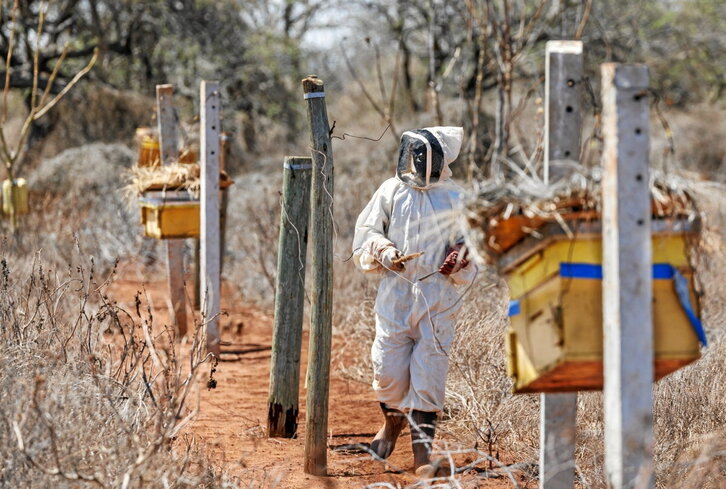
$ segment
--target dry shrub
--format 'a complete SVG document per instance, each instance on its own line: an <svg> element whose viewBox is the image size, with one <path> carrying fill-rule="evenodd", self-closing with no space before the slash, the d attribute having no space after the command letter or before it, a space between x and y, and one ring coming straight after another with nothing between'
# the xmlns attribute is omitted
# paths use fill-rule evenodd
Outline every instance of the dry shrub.
<svg viewBox="0 0 726 489"><path fill-rule="evenodd" d="M467 295L459 317L456 342L452 348L444 419L440 429L447 434L447 451L466 450L481 467L490 467L489 455L522 464L521 485L536 476L539 440L539 395L511 395L511 382L505 374L504 338L508 292L497 276L484 269ZM725 474L722 442L718 435L724 431L724 348L725 294L719 274L726 264L723 248L726 210L722 186L698 183L695 188L697 204L705 219L706 232L698 248L702 262L697 264L704 291L703 316L711 341L701 360L659 382L654 389L657 487L714 487ZM387 135L379 142L349 138L333 141L335 156L335 189L334 328L340 348L333 353L333 368L350 378L368 383L371 375L370 350L375 331L373 309L378 281L358 272L348 259L356 217L381 182L395 173L396 143ZM246 300L253 299L269 309L272 305L280 213L281 157L253 173L238 177L229 209L244 209L243 213L231 217L228 242L229 261L224 272L237 284ZM604 487L602 394L580 393L578 407L577 475L580 487ZM377 137L376 122L367 117L347 123L335 106L330 108L330 119L338 117L337 132Z"/></svg>
<svg viewBox="0 0 726 489"><path fill-rule="evenodd" d="M699 173L704 178L722 182L726 182L726 141L723 137L722 129L726 123L726 110L713 107L698 106L685 112L670 112L666 113L672 129L676 153L676 167ZM666 143L657 122L653 121L654 133L652 147L654 156L658 153L662 153L665 148Z"/></svg>
<svg viewBox="0 0 726 489"><path fill-rule="evenodd" d="M156 245L154 240L140 238L139 211L135 204L129 205L122 194L123 174L133 163L136 155L124 145L98 143L67 150L55 157L41 162L29 177L30 200L31 212L20 221L20 233L10 238L21 259L29 251L44 249L44 259L63 266L70 263L75 252L76 240L82 244L83 252L94 256L99 265L107 266L118 258L141 255L146 259L154 261Z"/></svg>
<svg viewBox="0 0 726 489"><path fill-rule="evenodd" d="M98 144L66 151L54 159L43 161L31 177L31 212L22 219L18 234L5 236L0 247L2 261L0 283L0 415L0 487L218 487L224 481L220 471L211 467L190 439L174 437L196 408L196 372L201 358L198 337L189 362L189 353L175 351L169 331L156 327L142 297L134 311L124 311L109 300L104 291L114 273L116 259L140 255L146 243L139 238L137 210L128 208L119 191L120 172L131 164L133 153L123 146ZM154 247L147 248L147 255L155 256Z"/></svg>
<svg viewBox="0 0 726 489"><path fill-rule="evenodd" d="M726 294L718 273L725 267L724 237L726 210L722 185L698 183L692 188L706 229L698 249L700 262L696 263L705 296L702 304L704 323L711 340L701 360L657 383L654 392L657 487L715 487L726 474L721 434L724 428L725 342ZM539 441L539 395L511 395L511 383L505 372L504 337L508 292L496 275L484 269L468 294L459 316L456 341L451 351L445 415L441 427L449 436L448 447L464 447L476 454L498 456L505 460L524 462L523 484L536 473ZM342 263L341 259L350 255L349 247L356 217L379 184L392 173L396 146L385 141L374 143L346 138L346 142L334 141L336 158L336 187L335 214L338 233L336 242L334 327L342 348L335 353L332 363L352 379L370 383L370 348L374 335L373 303L376 295L377 279L368 280L349 263ZM580 487L604 487L602 393L580 393L578 405L577 475ZM486 457L481 457L481 466L489 466Z"/></svg>
<svg viewBox="0 0 726 489"><path fill-rule="evenodd" d="M195 396L200 368L205 359L201 328L197 328L190 350L184 357L175 349L172 332L155 328L150 310L137 295L135 311L122 310L104 294L111 275L105 280L97 278L92 261L62 269L47 269L39 259L30 269L10 270L3 259L2 296L0 303L0 387L4 395L0 408L0 457L4 461L0 478L7 487L217 487L222 481L208 465L190 439L179 440L176 453L170 449L181 429L196 412Z"/></svg>
<svg viewBox="0 0 726 489"><path fill-rule="evenodd" d="M225 278L235 286L239 295L248 303L257 304L269 308L274 302L274 289L277 261L277 243L279 230L281 181L279 173L269 174L254 172L235 178L235 184L227 190L229 199L227 216L226 243L226 253L223 273ZM282 166L281 159L278 167Z"/></svg>
<svg viewBox="0 0 726 489"><path fill-rule="evenodd" d="M703 237L694 251L695 264L702 289L702 317L711 342L703 351L702 359L658 382L654 388L655 456L658 487L688 488L719 487L726 474L723 435L726 425L726 400L723 389L726 378L726 288L720 274L726 264L726 202L723 185L697 182L692 189L704 223ZM459 317L457 341L452 350L446 413L449 417L444 426L466 443L483 445L495 438L495 446L525 461L536 462L538 443L538 396L510 394L511 382L505 376L503 338L506 325L506 288L485 289L485 284L497 281L482 279L475 289L485 291L471 294ZM605 487L603 468L603 422L601 393L580 393L578 405L578 430L577 463L578 478L583 487Z"/></svg>
<svg viewBox="0 0 726 489"><path fill-rule="evenodd" d="M108 143L119 142L130 144L133 140L136 128L147 124L153 119L155 112L155 102L153 98L144 96L134 92L118 90L107 86L81 84L78 90L73 90L63 99L49 116L47 123L51 124L43 138L33 150L33 156L38 159L52 157L67 149L81 146L93 142L103 142Z"/></svg>

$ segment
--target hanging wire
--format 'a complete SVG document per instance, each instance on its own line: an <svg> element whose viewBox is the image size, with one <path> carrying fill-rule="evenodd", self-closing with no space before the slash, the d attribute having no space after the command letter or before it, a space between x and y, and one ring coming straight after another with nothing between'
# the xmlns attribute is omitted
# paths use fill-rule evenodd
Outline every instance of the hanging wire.
<svg viewBox="0 0 726 489"><path fill-rule="evenodd" d="M391 124L389 123L378 138L374 138L366 136L360 136L347 133L343 132L342 136L338 136L333 134L336 126L336 121L334 120L329 132L329 136L332 140L332 138L343 140L347 137L355 138L358 139L362 139L374 142L379 142L390 128Z"/></svg>

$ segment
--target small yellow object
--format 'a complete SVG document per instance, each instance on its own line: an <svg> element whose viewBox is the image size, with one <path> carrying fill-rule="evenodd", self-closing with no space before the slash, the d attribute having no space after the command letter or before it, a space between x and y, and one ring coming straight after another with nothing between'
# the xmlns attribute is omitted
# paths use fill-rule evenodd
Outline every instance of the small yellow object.
<svg viewBox="0 0 726 489"><path fill-rule="evenodd" d="M533 251L527 258L505 271L513 302L510 306L510 325L505 336L507 355L507 371L514 381L514 392L562 392L603 389L603 375L602 280L597 278L582 278L561 273L560 264L584 264L588 270L596 270L602 262L602 245L600 236L591 234L570 240L565 236L558 236ZM654 375L656 380L700 358L698 338L676 294L673 279L653 279ZM653 263L670 265L681 272L689 281L691 304L697 305L687 254L686 235L682 232L654 233L652 241Z"/></svg>
<svg viewBox="0 0 726 489"><path fill-rule="evenodd" d="M182 201L142 198L139 203L141 211L141 222L144 227L144 235L159 239L165 239L199 237L200 231L200 206L199 201L186 200Z"/></svg>
<svg viewBox="0 0 726 489"><path fill-rule="evenodd" d="M12 181L6 179L3 182L2 190L3 202L3 213L7 215L11 215L11 202L13 203L15 215L28 213L29 209L28 202L28 191L25 178L19 178Z"/></svg>
<svg viewBox="0 0 726 489"><path fill-rule="evenodd" d="M139 155L137 165L140 167L156 166L160 164L160 150L159 141L149 136L142 136L139 147Z"/></svg>

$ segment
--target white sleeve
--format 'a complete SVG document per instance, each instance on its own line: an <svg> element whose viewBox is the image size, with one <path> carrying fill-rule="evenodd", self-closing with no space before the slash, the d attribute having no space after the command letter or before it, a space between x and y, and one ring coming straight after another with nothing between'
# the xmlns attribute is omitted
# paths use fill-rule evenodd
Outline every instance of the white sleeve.
<svg viewBox="0 0 726 489"><path fill-rule="evenodd" d="M356 267L365 272L382 270L380 264L374 257L379 254L381 250L394 244L387 238L387 233L392 203L391 185L384 183L375 193L357 219L353 244L353 259Z"/></svg>
<svg viewBox="0 0 726 489"><path fill-rule="evenodd" d="M479 270L472 257L470 255L468 266L459 270L456 272L449 275L449 278L457 285L467 285L473 282L475 279ZM461 200L461 196L463 192L463 188L453 181L449 181L451 188L450 192L451 204L453 210L460 215L463 215L463 205ZM462 218L460 218L458 226L462 227L465 225Z"/></svg>

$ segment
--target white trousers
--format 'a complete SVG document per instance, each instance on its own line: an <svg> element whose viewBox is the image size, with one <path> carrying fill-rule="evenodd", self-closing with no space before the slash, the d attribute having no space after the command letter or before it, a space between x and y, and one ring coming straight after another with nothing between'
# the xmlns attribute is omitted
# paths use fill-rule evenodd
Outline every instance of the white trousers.
<svg viewBox="0 0 726 489"><path fill-rule="evenodd" d="M448 354L454 335L454 314L439 315L432 318L426 313L417 318L409 316L401 320L393 320L377 312L376 317L376 335L372 348L373 374L373 387L379 401L394 409L438 412L443 409L445 397L445 387L448 368Z"/></svg>

